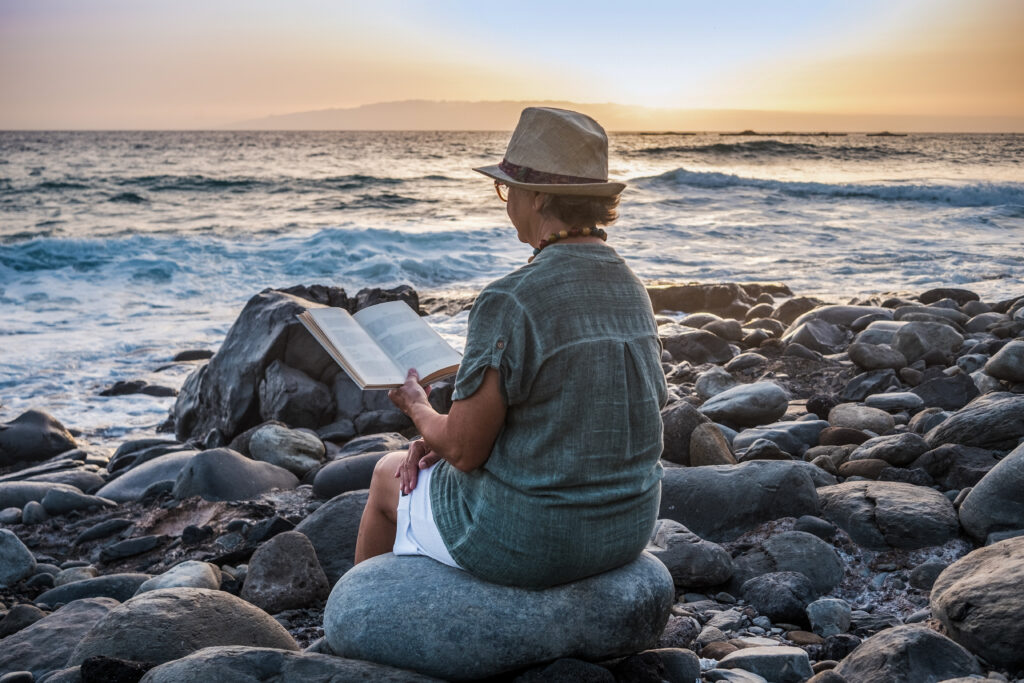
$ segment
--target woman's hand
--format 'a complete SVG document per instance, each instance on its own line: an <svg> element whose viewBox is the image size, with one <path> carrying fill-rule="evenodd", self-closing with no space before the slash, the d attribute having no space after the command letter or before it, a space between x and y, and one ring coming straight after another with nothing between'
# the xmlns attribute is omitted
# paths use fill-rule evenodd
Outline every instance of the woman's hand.
<svg viewBox="0 0 1024 683"><path fill-rule="evenodd" d="M419 383L419 377L418 372L414 369L410 369L404 384L400 387L390 390L388 395L391 400L402 412L411 417L410 412L413 406L419 403L425 403L429 405L427 398L431 389L428 385L425 390Z"/></svg>
<svg viewBox="0 0 1024 683"><path fill-rule="evenodd" d="M440 460L440 456L428 448L424 440L420 439L410 443L406 457L399 466L395 473L395 477L401 479L400 490L403 495L407 495L416 487L419 470L427 468Z"/></svg>

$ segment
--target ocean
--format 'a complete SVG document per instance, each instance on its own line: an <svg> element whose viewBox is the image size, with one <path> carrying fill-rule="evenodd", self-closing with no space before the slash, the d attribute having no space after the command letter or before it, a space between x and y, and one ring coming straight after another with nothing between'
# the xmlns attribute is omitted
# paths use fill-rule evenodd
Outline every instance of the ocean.
<svg viewBox="0 0 1024 683"><path fill-rule="evenodd" d="M0 422L31 408L43 409L80 432L85 443L107 447L126 437L151 435L175 399L142 395L100 397L99 392L121 379L178 387L194 366L168 364L176 351L198 348L215 350L248 297L267 287L320 283L356 289L410 284L422 292L474 290L525 263L532 249L518 241L490 182L470 168L500 161L508 134L477 132L0 132ZM884 292L918 292L941 284L969 288L988 299L1024 295L1024 135L760 136L613 134L611 176L630 183L608 241L644 279L710 282L783 281L796 293L837 301ZM430 320L461 349L467 314Z"/></svg>

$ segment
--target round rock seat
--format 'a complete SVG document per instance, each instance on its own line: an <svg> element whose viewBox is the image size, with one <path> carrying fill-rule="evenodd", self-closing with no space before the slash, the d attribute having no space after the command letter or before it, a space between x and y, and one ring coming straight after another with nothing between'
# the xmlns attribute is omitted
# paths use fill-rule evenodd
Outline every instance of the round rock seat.
<svg viewBox="0 0 1024 683"><path fill-rule="evenodd" d="M541 591L493 584L425 557L382 555L357 565L337 581L324 612L325 638L336 655L407 669L448 680L475 680L564 657L588 660L602 660L655 647L668 618L674 595L673 580L665 565L647 553L621 568Z"/></svg>

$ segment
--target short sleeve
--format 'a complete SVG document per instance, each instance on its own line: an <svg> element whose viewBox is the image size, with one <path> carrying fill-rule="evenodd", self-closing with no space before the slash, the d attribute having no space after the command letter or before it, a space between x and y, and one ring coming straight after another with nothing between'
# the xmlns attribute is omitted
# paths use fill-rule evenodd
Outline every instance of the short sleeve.
<svg viewBox="0 0 1024 683"><path fill-rule="evenodd" d="M456 377L453 400L461 400L471 397L480 386L487 368L498 369L501 376L501 389L506 405L514 405L520 401L525 392L525 386L528 382L527 361L531 351L527 342L530 337L528 316L514 296L509 293L485 289L476 300L470 312L466 344L462 361Z"/></svg>

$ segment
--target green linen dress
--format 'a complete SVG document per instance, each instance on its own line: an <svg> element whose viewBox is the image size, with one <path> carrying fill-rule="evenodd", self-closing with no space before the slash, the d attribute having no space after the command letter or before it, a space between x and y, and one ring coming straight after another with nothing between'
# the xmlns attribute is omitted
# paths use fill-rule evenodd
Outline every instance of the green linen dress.
<svg viewBox="0 0 1024 683"><path fill-rule="evenodd" d="M485 287L471 309L465 354L455 381L454 400L469 398L478 388L488 367L498 369L507 410L505 423L484 466L466 474L443 462L434 470L430 490L434 519L448 550L461 567L486 580L497 583L540 588L580 579L628 563L643 550L652 532L660 502L662 427L660 411L667 398L656 325L647 291L622 259L605 244L553 244L545 248L531 263Z"/></svg>

